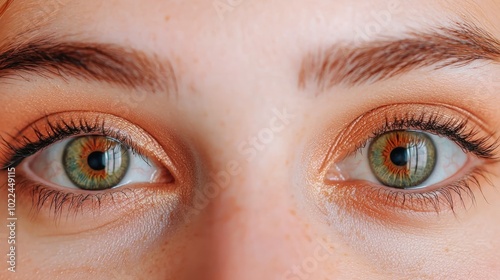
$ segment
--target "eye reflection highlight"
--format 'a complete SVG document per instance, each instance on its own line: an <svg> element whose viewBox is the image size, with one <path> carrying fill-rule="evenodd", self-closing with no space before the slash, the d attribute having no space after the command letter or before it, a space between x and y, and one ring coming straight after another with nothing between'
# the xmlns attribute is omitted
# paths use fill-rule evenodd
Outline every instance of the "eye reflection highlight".
<svg viewBox="0 0 500 280"><path fill-rule="evenodd" d="M418 185L425 181L432 173L434 169L436 161L436 150L433 142L425 133L410 131L396 131L386 133L376 138L371 144L368 150L368 155L370 167L377 179L383 184L390 187L401 188L410 188Z"/></svg>
<svg viewBox="0 0 500 280"><path fill-rule="evenodd" d="M454 175L466 165L468 156L457 144L447 138L420 131L398 130L385 133L370 140L367 145L338 163L332 165L326 174L326 182L345 181L364 181L381 184L387 187L401 189L418 189L441 183Z"/></svg>
<svg viewBox="0 0 500 280"><path fill-rule="evenodd" d="M71 181L78 187L85 190L102 190L114 187L121 181L127 172L130 164L130 158L129 151L118 142L116 140L100 136L86 136L73 139L65 146L63 157L63 167L66 174Z"/></svg>

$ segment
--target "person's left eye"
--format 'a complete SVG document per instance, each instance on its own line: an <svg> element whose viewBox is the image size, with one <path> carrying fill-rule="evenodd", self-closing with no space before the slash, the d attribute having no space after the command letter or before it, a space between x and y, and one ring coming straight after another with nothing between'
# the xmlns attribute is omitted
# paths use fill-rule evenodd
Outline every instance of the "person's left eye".
<svg viewBox="0 0 500 280"><path fill-rule="evenodd" d="M43 181L66 188L72 189L76 188L89 191L99 191L114 188L133 183L154 182L159 173L158 168L147 158L132 151L117 140L109 137L96 135L85 135L64 140L54 144L23 162L20 167L38 177Z"/></svg>
<svg viewBox="0 0 500 280"><path fill-rule="evenodd" d="M364 147L338 164L337 169L342 171L341 173L345 180L362 180L381 184L387 187L399 189L419 189L439 184L456 174L466 164L468 156L457 144L447 138L420 131L403 130L387 132L373 139ZM334 179L338 172L326 174Z"/></svg>

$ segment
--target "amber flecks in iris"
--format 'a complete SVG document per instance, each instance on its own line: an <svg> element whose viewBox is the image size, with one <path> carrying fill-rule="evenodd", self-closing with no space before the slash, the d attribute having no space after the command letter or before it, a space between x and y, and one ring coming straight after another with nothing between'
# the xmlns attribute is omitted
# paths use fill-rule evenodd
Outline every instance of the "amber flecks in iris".
<svg viewBox="0 0 500 280"><path fill-rule="evenodd" d="M410 188L415 187L427 180L432 173L436 162L436 150L433 141L426 133L414 131L393 131L381 135L372 142L369 148L369 160L370 166L374 174L381 183L388 186L398 188Z"/></svg>
<svg viewBox="0 0 500 280"><path fill-rule="evenodd" d="M128 170L130 158L128 150L115 140L104 136L82 136L72 140L66 145L63 156L63 167L69 179L78 187L85 190L102 190L114 187L122 180Z"/></svg>

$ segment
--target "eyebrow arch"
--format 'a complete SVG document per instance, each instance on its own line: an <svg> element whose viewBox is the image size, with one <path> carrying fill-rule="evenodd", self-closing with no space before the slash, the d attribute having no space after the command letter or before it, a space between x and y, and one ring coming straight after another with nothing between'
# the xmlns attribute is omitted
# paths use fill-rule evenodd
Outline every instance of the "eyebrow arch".
<svg viewBox="0 0 500 280"><path fill-rule="evenodd" d="M4 4L0 6L0 20L4 14L10 6L14 0L6 0Z"/></svg>
<svg viewBox="0 0 500 280"><path fill-rule="evenodd" d="M498 62L500 57L500 42L486 31L470 23L460 23L456 22L450 27L443 27L434 29L427 32L410 32L406 38L395 40L381 40L363 43L356 46L339 44L307 54L302 61L298 82L299 88L304 89L313 84L321 92L337 85L353 86L388 79L422 67L434 66L436 70L451 66L464 66L478 60L493 61Z"/></svg>
<svg viewBox="0 0 500 280"><path fill-rule="evenodd" d="M176 77L171 63L167 60L161 61L154 56L149 56L140 51L110 44L75 42L58 42L54 39L33 40L17 45L9 45L5 51L0 52L0 79L6 78L19 77L23 78L23 74L33 74L44 77L57 77L65 79L71 77L86 81L95 81L118 85L131 89L141 88L154 92L161 91L169 93L177 91Z"/></svg>

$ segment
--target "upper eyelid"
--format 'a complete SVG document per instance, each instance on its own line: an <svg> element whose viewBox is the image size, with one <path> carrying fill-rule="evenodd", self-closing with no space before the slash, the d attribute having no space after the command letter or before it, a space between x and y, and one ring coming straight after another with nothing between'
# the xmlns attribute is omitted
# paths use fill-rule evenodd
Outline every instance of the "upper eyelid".
<svg viewBox="0 0 500 280"><path fill-rule="evenodd" d="M69 117L70 121L64 121L64 116L68 113L60 113L43 117L34 122L9 139L1 138L1 146L5 147L2 160L3 168L8 167L12 160L9 156L13 156L12 152L17 151L25 147L27 143L35 143L39 137L44 137L54 141L47 143L47 146L68 137L89 134L104 135L111 134L118 140L128 147L133 148L133 151L140 155L144 155L148 154L149 159L156 161L164 166L168 166L170 172L175 178L176 168L169 156L165 152L161 146L147 133L140 128L132 124L124 123L123 119L112 115L90 112L71 112ZM62 139L53 139L49 134L52 132L45 127L36 132L33 128L42 124L45 126L54 126L57 130L57 125L65 122L69 123L71 128L72 123L77 127L80 125L86 126L90 129L82 131L78 128L72 133L63 133ZM31 149L27 149L27 152L33 154L38 151L32 147ZM41 136L36 134L41 132ZM21 161L24 157L19 158Z"/></svg>
<svg viewBox="0 0 500 280"><path fill-rule="evenodd" d="M380 115L384 116L382 121L387 121L387 114L394 115L394 111L405 111L405 109L414 115L419 116L419 111L422 113L427 112L428 116L436 116L450 114L461 116L461 121L467 124L465 128L470 133L475 135L468 135L477 141L476 146L480 145L484 146L485 153L483 156L487 159L495 160L499 157L495 153L499 146L500 138L494 137L494 133L488 130L484 129L485 125L481 120L476 118L471 114L465 112L461 109L446 105L426 104L419 103L415 104L407 103L409 104L394 104L377 108L366 113L357 118L339 134L336 137L328 150L325 158L318 169L319 174L325 174L329 168L333 159L338 160L340 156L344 157L355 152L362 146L368 142L375 134L380 133L380 131L374 131L374 126L377 130L381 128L381 124L377 124L376 121L371 121L373 127L368 129L371 133L366 133L367 128L361 124L364 119L373 117L377 115L380 122ZM356 138L355 134L365 134L363 142ZM478 132L483 132L487 136L481 137L476 137ZM434 107L436 113L430 113ZM345 153L345 150L349 150L349 153ZM346 144L351 148L346 148ZM474 124L474 128L470 127Z"/></svg>

